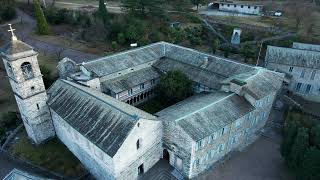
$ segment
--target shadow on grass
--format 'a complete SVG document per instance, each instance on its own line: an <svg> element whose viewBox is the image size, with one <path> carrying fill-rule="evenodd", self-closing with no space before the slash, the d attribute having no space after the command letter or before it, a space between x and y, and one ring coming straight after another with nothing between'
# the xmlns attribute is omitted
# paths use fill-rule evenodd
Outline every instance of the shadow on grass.
<svg viewBox="0 0 320 180"><path fill-rule="evenodd" d="M32 144L28 138L26 131L25 131L20 132L10 146L9 150L12 154L21 158L29 161L34 164L42 167L49 170L63 175L69 177L78 177L86 173L86 171L80 162L67 148L57 137L43 144L37 146L37 145Z"/></svg>

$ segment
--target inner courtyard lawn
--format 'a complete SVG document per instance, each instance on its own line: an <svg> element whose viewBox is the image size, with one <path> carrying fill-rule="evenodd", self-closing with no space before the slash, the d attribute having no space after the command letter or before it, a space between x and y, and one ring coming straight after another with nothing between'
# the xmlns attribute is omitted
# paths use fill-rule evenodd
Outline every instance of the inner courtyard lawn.
<svg viewBox="0 0 320 180"><path fill-rule="evenodd" d="M63 175L67 177L78 177L86 173L85 169L77 158L60 142L58 138L53 139L44 144L38 145L38 146L31 143L27 136L26 130L21 131L23 132L18 133L15 139L10 146L9 150L12 154L29 161L36 165L40 166L49 170Z"/></svg>
<svg viewBox="0 0 320 180"><path fill-rule="evenodd" d="M141 104L137 105L137 109L138 108L151 114L154 114L170 106L171 104L168 103L163 101L160 96L156 96L158 97L155 97Z"/></svg>

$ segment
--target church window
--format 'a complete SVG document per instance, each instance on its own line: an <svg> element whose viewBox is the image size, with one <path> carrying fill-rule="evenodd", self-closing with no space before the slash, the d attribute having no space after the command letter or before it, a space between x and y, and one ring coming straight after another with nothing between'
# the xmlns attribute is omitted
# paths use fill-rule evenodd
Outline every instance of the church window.
<svg viewBox="0 0 320 180"><path fill-rule="evenodd" d="M293 71L293 67L290 67L289 70L289 72L292 72Z"/></svg>
<svg viewBox="0 0 320 180"><path fill-rule="evenodd" d="M138 150L141 146L141 143L139 138L136 143L136 147Z"/></svg>
<svg viewBox="0 0 320 180"><path fill-rule="evenodd" d="M33 85L31 88L32 92L35 88Z"/></svg>
<svg viewBox="0 0 320 180"><path fill-rule="evenodd" d="M230 4L226 5L229 7L230 7Z"/></svg>
<svg viewBox="0 0 320 180"><path fill-rule="evenodd" d="M301 88L302 84L303 83L297 83L296 87L296 91L299 92Z"/></svg>
<svg viewBox="0 0 320 180"><path fill-rule="evenodd" d="M250 7L252 6L248 6L248 9L252 8Z"/></svg>
<svg viewBox="0 0 320 180"><path fill-rule="evenodd" d="M222 128L221 135L221 136L224 135L225 129L226 128Z"/></svg>
<svg viewBox="0 0 320 180"><path fill-rule="evenodd" d="M36 105L38 110L40 109L38 102Z"/></svg>
<svg viewBox="0 0 320 180"><path fill-rule="evenodd" d="M242 8L245 6L241 5L241 9Z"/></svg>
<svg viewBox="0 0 320 180"><path fill-rule="evenodd" d="M140 89L144 89L144 83L143 83L141 84L140 85Z"/></svg>
<svg viewBox="0 0 320 180"><path fill-rule="evenodd" d="M11 66L8 62L7 64L8 70L8 75L13 75L13 71Z"/></svg>
<svg viewBox="0 0 320 180"><path fill-rule="evenodd" d="M311 80L314 80L316 74L316 70L313 70L311 76Z"/></svg>
<svg viewBox="0 0 320 180"><path fill-rule="evenodd" d="M23 75L24 79L27 80L33 78L34 76L32 68L32 65L28 62L24 62L23 64L22 62L21 68Z"/></svg>
<svg viewBox="0 0 320 180"><path fill-rule="evenodd" d="M254 6L254 9L257 9L257 6Z"/></svg>
<svg viewBox="0 0 320 180"><path fill-rule="evenodd" d="M310 93L311 87L311 85L309 84L307 84L306 91L307 94Z"/></svg>
<svg viewBox="0 0 320 180"><path fill-rule="evenodd" d="M200 149L202 145L202 141L201 140L197 142L196 145L196 151Z"/></svg>
<svg viewBox="0 0 320 180"><path fill-rule="evenodd" d="M133 92L131 88L129 91L128 89L128 95L132 95Z"/></svg>
<svg viewBox="0 0 320 180"><path fill-rule="evenodd" d="M137 123L137 126L140 127L140 123Z"/></svg>
<svg viewBox="0 0 320 180"><path fill-rule="evenodd" d="M234 5L234 7L237 7L237 5Z"/></svg>
<svg viewBox="0 0 320 180"><path fill-rule="evenodd" d="M304 78L305 74L305 70L302 70L300 77L300 78Z"/></svg>

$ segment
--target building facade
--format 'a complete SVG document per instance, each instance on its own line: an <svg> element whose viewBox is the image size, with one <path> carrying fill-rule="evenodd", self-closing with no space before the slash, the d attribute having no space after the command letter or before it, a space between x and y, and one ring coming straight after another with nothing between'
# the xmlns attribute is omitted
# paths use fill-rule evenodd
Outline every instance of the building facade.
<svg viewBox="0 0 320 180"><path fill-rule="evenodd" d="M255 4L251 2L248 3L239 1L230 2L216 1L218 2L214 2L210 3L210 7L214 9L218 9L220 11L230 12L243 14L254 15L262 15L263 5Z"/></svg>
<svg viewBox="0 0 320 180"><path fill-rule="evenodd" d="M58 66L60 77L46 92L44 88L35 52L30 46L18 41L5 46L2 55L8 74L12 73L9 67L13 67L14 78L20 77L21 81L10 78L16 97L29 137L34 141L38 143L56 135L97 179L138 179L140 175L147 171L161 158L167 159L170 164L186 177L191 178L204 171L222 158L231 151L235 151L244 147L253 141L267 120L272 104L277 92L281 86L285 75L262 68L254 67L165 42L157 43L79 64L69 59L62 60ZM156 95L154 89L162 75L173 70L178 70L187 75L189 79L193 81L194 96L188 98L153 115L139 109L134 106L151 98ZM20 56L19 52L24 54L31 52L26 56ZM25 66L25 62L32 64ZM27 70L26 75L21 74ZM15 57L14 61L9 57Z"/></svg>
<svg viewBox="0 0 320 180"><path fill-rule="evenodd" d="M315 45L299 43L293 43L293 48L286 48L280 47L268 46L266 57L265 59L267 68L273 70L281 72L286 73L287 84L287 88L294 93L298 94L304 97L309 100L316 101L320 101L320 45Z"/></svg>

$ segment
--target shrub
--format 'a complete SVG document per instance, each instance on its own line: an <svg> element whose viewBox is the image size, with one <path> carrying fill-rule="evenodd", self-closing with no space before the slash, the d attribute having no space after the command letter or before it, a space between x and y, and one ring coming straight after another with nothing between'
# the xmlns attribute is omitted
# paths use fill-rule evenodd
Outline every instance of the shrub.
<svg viewBox="0 0 320 180"><path fill-rule="evenodd" d="M5 131L5 129L13 127L19 124L20 122L19 118L18 117L16 112L6 112L8 113L3 113L1 114L0 129L4 129Z"/></svg>
<svg viewBox="0 0 320 180"><path fill-rule="evenodd" d="M116 41L112 41L111 46L113 50L116 50L118 46L118 45Z"/></svg>
<svg viewBox="0 0 320 180"><path fill-rule="evenodd" d="M125 37L123 33L118 33L117 36L117 40L119 44L123 45L126 41Z"/></svg>

